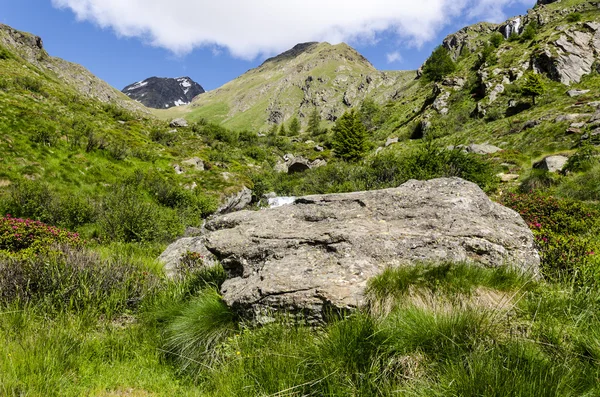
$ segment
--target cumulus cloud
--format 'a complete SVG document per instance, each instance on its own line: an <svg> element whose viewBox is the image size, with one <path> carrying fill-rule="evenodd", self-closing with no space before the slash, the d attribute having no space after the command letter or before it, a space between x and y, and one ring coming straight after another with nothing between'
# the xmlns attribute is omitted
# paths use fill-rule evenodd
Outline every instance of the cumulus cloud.
<svg viewBox="0 0 600 397"><path fill-rule="evenodd" d="M299 42L312 41L328 41L333 44L343 41L367 40L376 41L379 34L395 34L399 40L417 45L432 40L443 27L457 18L466 15L471 19L484 15L486 19L503 18L503 8L512 3L532 0L307 0L220 0L216 1L198 0L52 0L53 6L72 10L79 20L93 22L104 28L112 28L118 36L137 37L155 46L166 48L177 54L185 54L198 47L217 48L226 48L233 56L248 59L280 52Z"/></svg>
<svg viewBox="0 0 600 397"><path fill-rule="evenodd" d="M386 54L387 62L390 63L400 62L402 61L402 57L400 53L398 51L394 51L394 52Z"/></svg>

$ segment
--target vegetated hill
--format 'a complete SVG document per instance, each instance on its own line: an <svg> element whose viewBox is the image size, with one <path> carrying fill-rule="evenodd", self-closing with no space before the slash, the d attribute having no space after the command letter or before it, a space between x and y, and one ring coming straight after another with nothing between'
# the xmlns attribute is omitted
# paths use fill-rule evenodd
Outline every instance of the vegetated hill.
<svg viewBox="0 0 600 397"><path fill-rule="evenodd" d="M310 113L317 108L323 120L331 124L347 110L360 104L366 98L371 98L380 104L400 98L415 85L415 72L395 71L382 72L377 70L361 55L346 44L333 45L315 42L299 44L288 51L267 60L263 64L228 83L195 99L191 105L179 108L166 115L176 114L183 115L190 120L197 120L201 118L222 123L225 127L266 131L272 126L287 122L297 116L301 124L306 125Z"/></svg>
<svg viewBox="0 0 600 397"><path fill-rule="evenodd" d="M147 107L158 109L162 109L189 104L196 96L205 92L202 86L188 77L167 78L152 77L127 86L122 91L127 96L141 103Z"/></svg>
<svg viewBox="0 0 600 397"><path fill-rule="evenodd" d="M93 98L106 103L113 103L130 110L148 113L148 110L128 98L116 89L95 76L82 66L59 58L49 56L43 46L42 38L25 32L19 31L0 23L0 44L28 63L57 78L86 97Z"/></svg>

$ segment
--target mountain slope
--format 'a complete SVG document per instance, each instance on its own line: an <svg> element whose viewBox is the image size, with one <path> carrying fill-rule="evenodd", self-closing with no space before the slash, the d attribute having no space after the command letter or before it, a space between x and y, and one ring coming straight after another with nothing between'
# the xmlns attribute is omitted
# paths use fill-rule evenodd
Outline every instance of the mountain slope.
<svg viewBox="0 0 600 397"><path fill-rule="evenodd" d="M86 97L93 98L106 103L113 103L130 110L138 112L149 113L147 109L130 99L113 87L95 76L82 66L59 58L49 56L43 46L43 42L41 38L32 34L16 30L4 24L0 24L0 44L12 51L24 60L45 72L48 72Z"/></svg>
<svg viewBox="0 0 600 397"><path fill-rule="evenodd" d="M189 104L196 96L205 92L203 87L188 77L168 78L151 77L142 81L129 85L121 91L132 99L137 101L148 107L158 109L162 109Z"/></svg>
<svg viewBox="0 0 600 397"><path fill-rule="evenodd" d="M333 122L349 108L357 106L366 98L371 98L380 103L401 97L407 89L414 84L415 72L392 71L388 72L378 71L361 55L346 44L332 45L325 43L302 43L276 57L266 60L263 64L215 90L196 98L191 105L179 108L166 115L183 115L191 120L205 119L221 122L225 127L265 131L273 125L283 123L296 116L304 126L312 109L317 106L323 120Z"/></svg>

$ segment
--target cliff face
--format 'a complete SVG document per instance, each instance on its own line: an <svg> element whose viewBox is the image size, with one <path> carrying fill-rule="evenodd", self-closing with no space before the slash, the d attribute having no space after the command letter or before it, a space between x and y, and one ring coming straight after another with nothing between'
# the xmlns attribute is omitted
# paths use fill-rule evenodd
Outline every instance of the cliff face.
<svg viewBox="0 0 600 397"><path fill-rule="evenodd" d="M162 109L189 104L193 98L205 92L202 86L188 77L168 78L151 77L145 80L129 85L122 90L124 94L150 108Z"/></svg>

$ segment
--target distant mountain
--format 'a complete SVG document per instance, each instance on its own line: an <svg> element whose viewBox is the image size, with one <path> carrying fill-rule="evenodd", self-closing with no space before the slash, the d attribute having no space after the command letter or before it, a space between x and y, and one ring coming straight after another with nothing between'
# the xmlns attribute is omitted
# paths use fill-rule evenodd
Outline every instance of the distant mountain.
<svg viewBox="0 0 600 397"><path fill-rule="evenodd" d="M186 117L193 121L202 118L221 123L227 127L237 129L250 129L265 131L275 124L282 124L297 116L302 126L307 124L309 115L316 106L325 124L331 124L347 110L360 105L365 98L371 98L380 104L399 99L416 87L416 73L412 71L379 71L363 56L346 44L332 45L328 43L307 42L299 44L277 56L268 59L258 67L247 72L217 89L195 98L190 105L168 112L163 117L179 116L187 113Z"/></svg>
<svg viewBox="0 0 600 397"><path fill-rule="evenodd" d="M168 78L151 77L145 80L129 85L122 90L126 95L135 100L150 108L163 109L189 104L194 97L205 92L202 86L188 77Z"/></svg>

